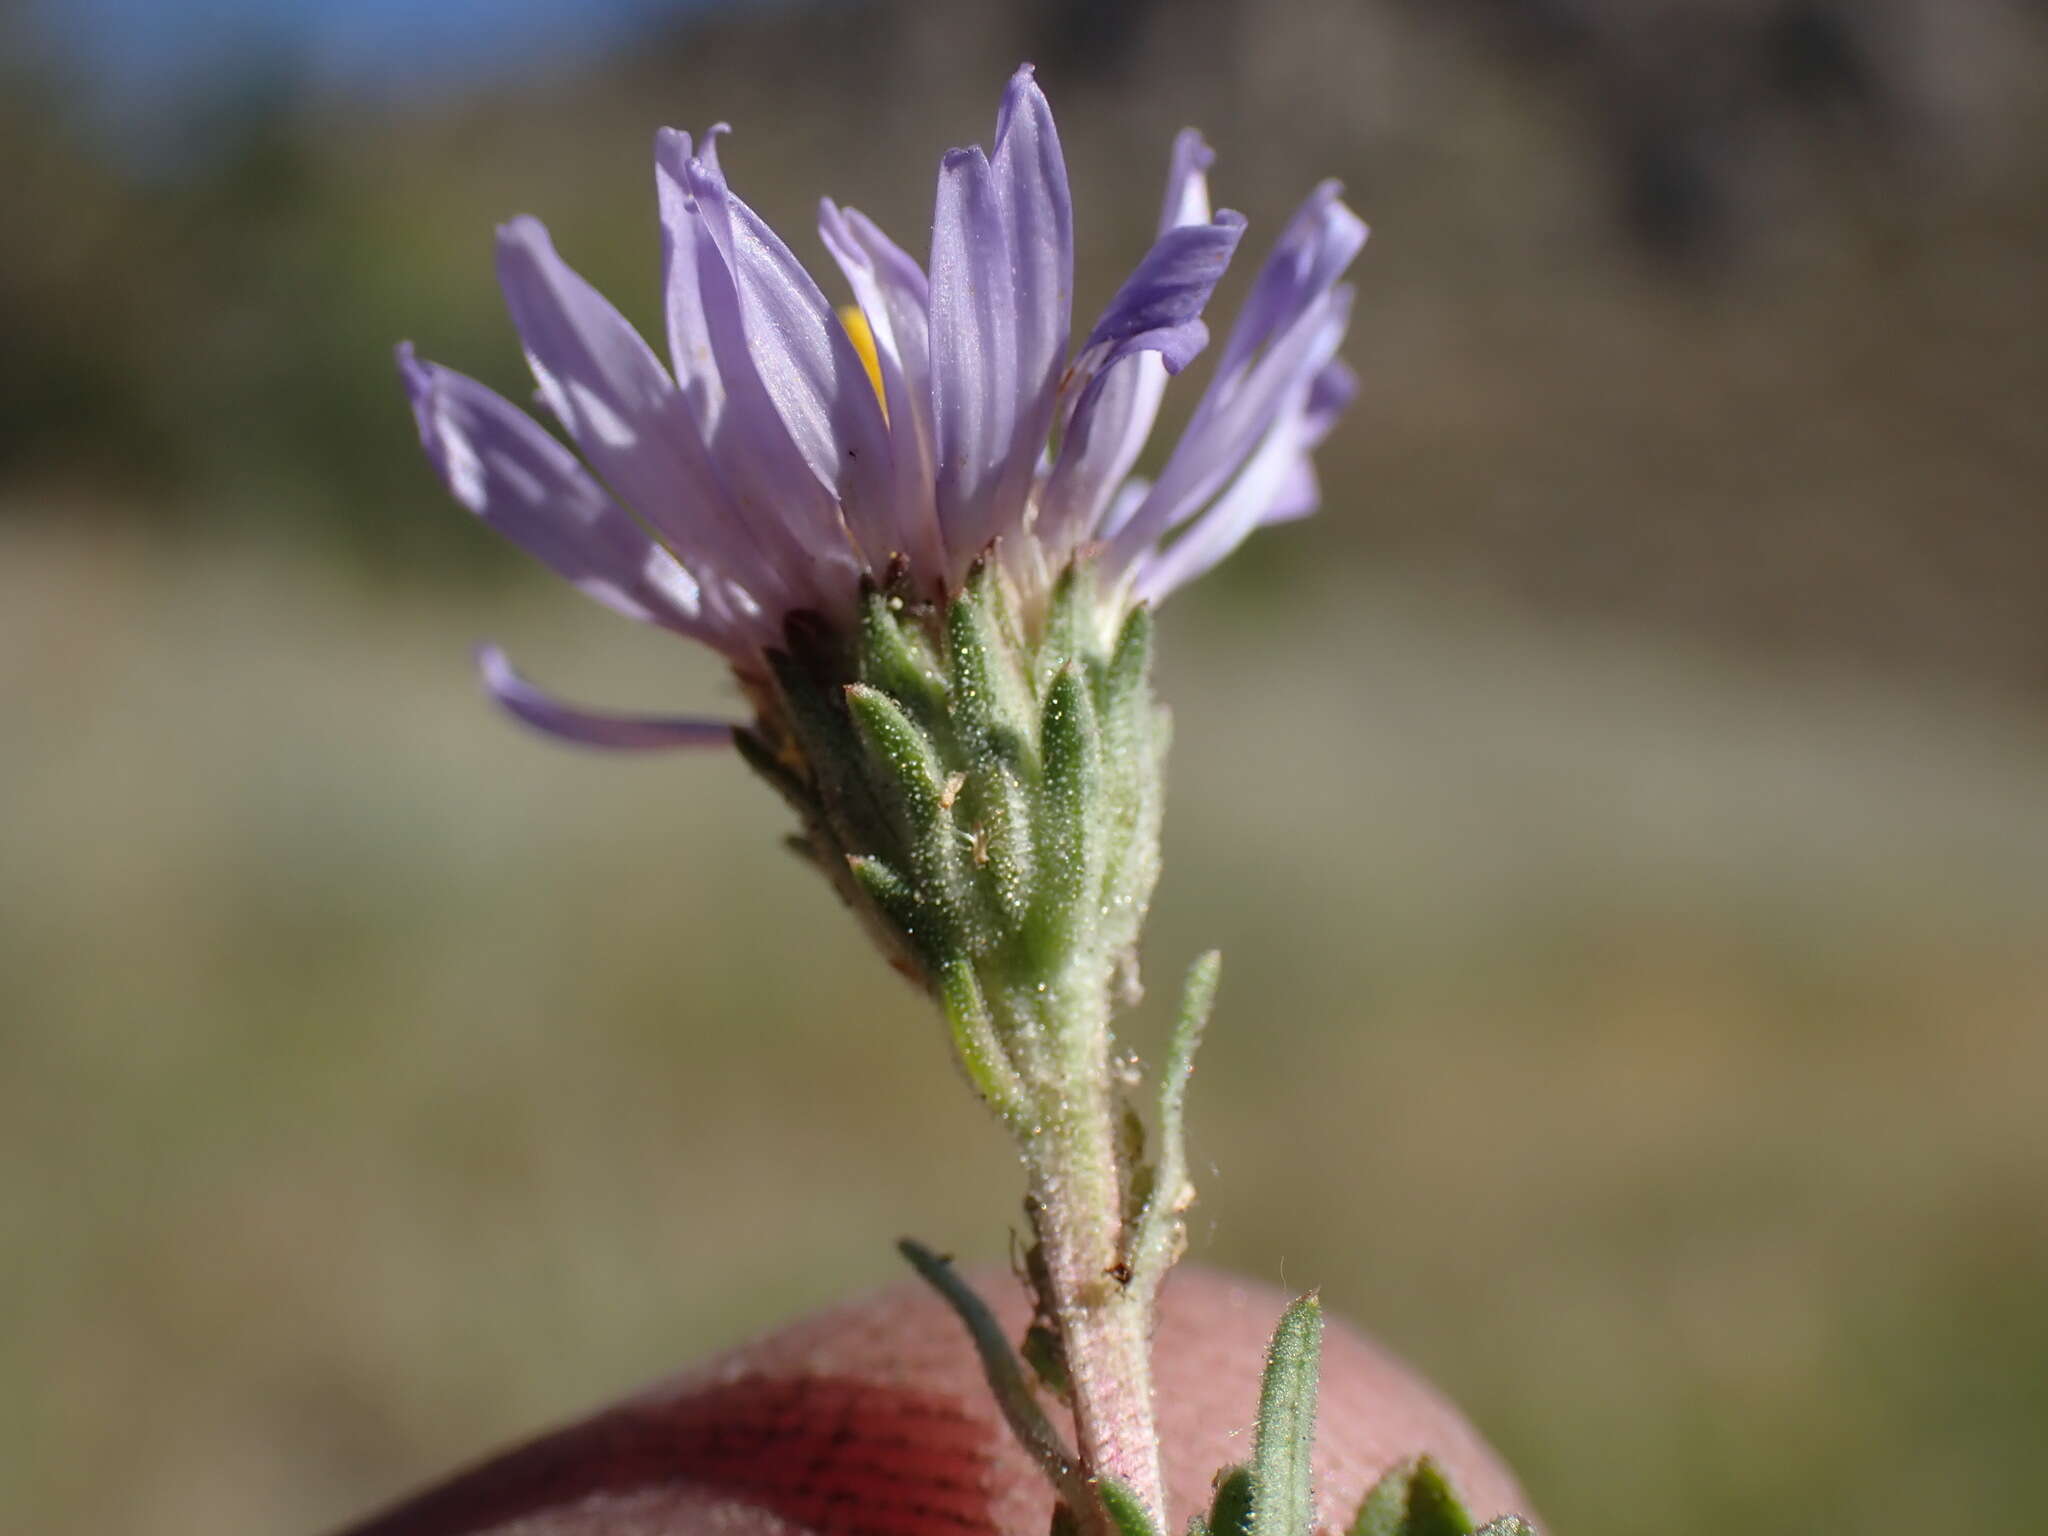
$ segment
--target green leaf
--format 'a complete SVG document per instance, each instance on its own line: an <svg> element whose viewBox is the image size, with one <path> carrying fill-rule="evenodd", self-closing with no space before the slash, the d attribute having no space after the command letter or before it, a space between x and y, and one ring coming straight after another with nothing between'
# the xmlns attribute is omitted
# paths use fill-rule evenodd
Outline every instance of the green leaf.
<svg viewBox="0 0 2048 1536"><path fill-rule="evenodd" d="M1319 1298L1313 1292L1297 1300L1282 1314L1269 1347L1255 1436L1250 1536L1312 1536L1316 1523L1311 1464L1323 1323Z"/></svg>
<svg viewBox="0 0 2048 1536"><path fill-rule="evenodd" d="M934 960L943 954L945 937L936 918L924 913L912 888L900 873L878 856L850 855L847 859L848 868L855 884L893 926L909 939L921 953Z"/></svg>
<svg viewBox="0 0 2048 1536"><path fill-rule="evenodd" d="M1254 1479L1250 1467L1239 1465L1222 1470L1217 1476L1208 1523L1212 1536L1250 1536L1254 1495Z"/></svg>
<svg viewBox="0 0 2048 1536"><path fill-rule="evenodd" d="M1050 592L1038 658L1038 685L1042 692L1060 667L1070 662L1085 662L1100 649L1093 633L1096 622L1096 582L1092 563L1077 558L1058 575Z"/></svg>
<svg viewBox="0 0 2048 1536"><path fill-rule="evenodd" d="M1161 1078L1158 1134L1159 1154L1151 1179L1152 1187L1138 1220L1130 1254L1135 1284L1156 1285L1178 1258L1182 1240L1182 1214L1193 1193L1188 1180L1185 1145L1185 1101L1195 1055L1211 1013L1220 978L1221 954L1211 950L1197 959L1184 982L1182 1001Z"/></svg>
<svg viewBox="0 0 2048 1536"><path fill-rule="evenodd" d="M939 964L938 989L960 1063L974 1088L1013 1132L1021 1136L1034 1119L1029 1093L1001 1042L971 961L964 955L951 956Z"/></svg>
<svg viewBox="0 0 2048 1536"><path fill-rule="evenodd" d="M1072 1385L1064 1357L1064 1351L1056 1331L1041 1322L1035 1322L1027 1328L1021 1344L1021 1353L1025 1362L1044 1386L1063 1400L1071 1399Z"/></svg>
<svg viewBox="0 0 2048 1536"><path fill-rule="evenodd" d="M1037 777L1036 721L1031 689L1003 627L1006 606L997 576L983 563L971 572L964 591L951 605L946 616L952 718L971 759L991 754L1007 763L1028 781Z"/></svg>
<svg viewBox="0 0 2048 1536"><path fill-rule="evenodd" d="M859 741L849 729L845 713L797 660L785 652L769 649L763 653L774 677L795 744L815 783L819 800L828 816L841 818L851 830L850 847L873 849L886 834L886 823L870 789Z"/></svg>
<svg viewBox="0 0 2048 1536"><path fill-rule="evenodd" d="M913 837L921 837L928 833L945 813L947 779L930 739L895 699L873 686L858 683L846 685L845 695L850 715L871 756L884 771L881 777Z"/></svg>
<svg viewBox="0 0 2048 1536"><path fill-rule="evenodd" d="M1150 1516L1135 1494L1122 1481L1104 1475L1097 1480L1098 1497L1120 1536L1161 1536Z"/></svg>
<svg viewBox="0 0 2048 1536"><path fill-rule="evenodd" d="M985 1302L954 1273L951 1262L912 1239L902 1239L897 1247L912 1266L945 1300L968 1331L981 1362L986 1380L1014 1435L1039 1465L1063 1500L1075 1508L1083 1507L1090 1493L1062 1439L1041 1411L1015 1354Z"/></svg>
<svg viewBox="0 0 2048 1536"><path fill-rule="evenodd" d="M1152 626L1150 611L1141 607L1127 617L1110 662L1102 671L1099 692L1104 790L1107 803L1105 889L1117 930L1106 936L1115 944L1134 944L1158 873L1161 773L1167 734L1164 712L1154 704L1149 684Z"/></svg>
<svg viewBox="0 0 2048 1536"><path fill-rule="evenodd" d="M861 680L896 697L929 725L945 719L946 685L927 646L915 640L900 616L903 602L870 586L862 595L859 628L858 664Z"/></svg>
<svg viewBox="0 0 2048 1536"><path fill-rule="evenodd" d="M967 859L993 917L1001 929L1011 932L1027 920L1036 863L1030 799L1012 766L992 757L970 775L961 808L967 819Z"/></svg>
<svg viewBox="0 0 2048 1536"><path fill-rule="evenodd" d="M1148 1134L1142 1115L1128 1097L1120 1092L1118 1096L1116 1157L1124 1178L1123 1201L1120 1216L1128 1232L1136 1232L1142 1214L1152 1202L1155 1189L1155 1166L1147 1157ZM1135 1281L1137 1245L1127 1239L1125 1251L1130 1257L1133 1278L1124 1282L1126 1289Z"/></svg>
<svg viewBox="0 0 2048 1536"><path fill-rule="evenodd" d="M1474 1536L1536 1536L1535 1529L1522 1517L1515 1515L1505 1515L1497 1518L1479 1529Z"/></svg>
<svg viewBox="0 0 2048 1536"><path fill-rule="evenodd" d="M1140 605L1132 610L1126 618L1117 637L1105 679L1105 697L1109 700L1129 699L1145 691L1150 668L1154 634L1154 621L1150 606Z"/></svg>
<svg viewBox="0 0 2048 1536"><path fill-rule="evenodd" d="M1439 1466L1425 1455L1390 1469L1367 1494L1351 1527L1350 1536L1472 1536L1473 1521L1451 1489Z"/></svg>
<svg viewBox="0 0 2048 1536"><path fill-rule="evenodd" d="M1038 817L1040 859L1036 921L1039 936L1054 952L1070 948L1099 918L1105 836L1100 821L1101 744L1092 700L1078 669L1070 665L1056 676L1047 695L1041 732L1045 776Z"/></svg>

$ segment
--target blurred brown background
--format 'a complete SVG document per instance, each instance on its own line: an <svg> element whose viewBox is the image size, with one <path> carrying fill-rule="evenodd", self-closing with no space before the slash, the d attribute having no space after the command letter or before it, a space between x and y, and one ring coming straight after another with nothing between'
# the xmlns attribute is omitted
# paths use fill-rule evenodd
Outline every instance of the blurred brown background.
<svg viewBox="0 0 2048 1536"><path fill-rule="evenodd" d="M420 462L388 358L395 338L517 391L518 356L489 274L492 223L526 210L638 321L656 317L651 129L731 119L734 181L822 269L810 209L828 191L922 247L939 151L987 136L1004 73L1035 58L1074 165L1084 322L1144 247L1171 130L1196 122L1218 148L1217 199L1251 215L1253 254L1315 178L1335 173L1373 225L1350 352L1366 392L1323 458L1329 503L1169 609L1164 682L1179 717L1167 874L1148 951L1158 994L1200 946L1226 951L1224 1004L1196 1090L1197 1257L1324 1292L1443 1382L1512 1458L1560 1533L2038 1528L2048 1404L2048 296L2048 9L2014 0L1043 0L1038 3L503 6L85 0L0 7L0 357L0 1496L10 1530L309 1531L748 1331L894 1275L899 1232L982 1257L1004 1252L1017 1181L920 1008L776 841L784 813L725 759L589 759L519 737L477 699L467 647L497 637L546 681L625 706L730 702L713 666L578 602L447 505Z"/></svg>

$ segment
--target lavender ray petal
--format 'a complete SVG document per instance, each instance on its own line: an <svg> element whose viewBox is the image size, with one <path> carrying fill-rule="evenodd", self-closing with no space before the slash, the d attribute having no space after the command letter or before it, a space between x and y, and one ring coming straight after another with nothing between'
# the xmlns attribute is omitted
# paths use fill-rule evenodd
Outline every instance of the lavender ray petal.
<svg viewBox="0 0 2048 1536"><path fill-rule="evenodd" d="M514 669L501 649L485 645L476 652L476 662L486 689L502 708L526 725L538 731L578 745L617 750L652 750L730 746L734 728L726 722L703 718L638 716L594 711L567 703L535 687Z"/></svg>
<svg viewBox="0 0 2048 1536"><path fill-rule="evenodd" d="M1068 355L1073 287L1072 203L1064 157L1048 103L1028 64L1012 76L1000 107L991 163L992 180L1002 212L1014 280L1016 340L1014 389L1019 393L1013 432L998 479L999 516L1014 505L1019 512L1053 421L1058 384Z"/></svg>
<svg viewBox="0 0 2048 1536"><path fill-rule="evenodd" d="M1151 487L1151 482L1133 475L1117 489L1101 521L1098 531L1099 536L1105 539L1113 537L1130 519L1142 504Z"/></svg>
<svg viewBox="0 0 2048 1536"><path fill-rule="evenodd" d="M819 235L848 280L873 337L885 403L894 470L893 523L896 547L909 556L913 572L927 585L941 587L946 577L945 553L933 495L927 284L921 269L867 220L825 198L820 205Z"/></svg>
<svg viewBox="0 0 2048 1536"><path fill-rule="evenodd" d="M1139 351L1096 375L1075 405L1051 473L1041 493L1036 534L1049 549L1059 549L1094 538L1106 538L1115 531L1106 510L1147 442L1170 376L1159 352Z"/></svg>
<svg viewBox="0 0 2048 1536"><path fill-rule="evenodd" d="M722 621L723 604L708 609L700 585L672 555L655 543L562 445L506 399L463 375L418 359L408 343L398 348L398 361L428 458L455 500L597 601L625 615L696 637L732 655L747 651L748 641Z"/></svg>
<svg viewBox="0 0 2048 1536"><path fill-rule="evenodd" d="M1058 456L1041 489L1035 531L1040 542L1052 551L1060 551L1105 535L1102 522L1112 494L1135 463L1147 442L1170 376L1160 353L1147 351L1128 356L1092 379L1076 404L1060 442Z"/></svg>
<svg viewBox="0 0 2048 1536"><path fill-rule="evenodd" d="M1309 387L1334 354L1349 321L1350 290L1338 288L1314 301L1252 364L1218 402L1215 385L1197 411L1146 500L1111 540L1105 564L1113 573L1126 570L1165 533L1196 512L1210 495L1228 480L1295 402L1305 399Z"/></svg>
<svg viewBox="0 0 2048 1536"><path fill-rule="evenodd" d="M1149 438L1171 371L1177 371L1207 341L1207 330L1183 323L1185 328L1173 340L1180 356L1169 363L1165 347L1156 352L1130 347L1120 361L1106 356L1079 359L1064 386L1070 404L1058 462L1042 494L1039 524L1041 540L1054 547L1115 532L1104 524L1104 511ZM1161 208L1158 239L1163 244L1180 228L1213 225L1206 173L1215 156L1196 130L1185 129L1175 136ZM1139 270L1164 266L1179 248L1168 244L1164 256L1156 245ZM1243 219L1230 215L1226 265L1242 233ZM1215 285L1213 281L1189 311L1188 318L1199 315ZM1095 329L1098 336L1119 306L1115 299ZM1140 281L1136 273L1124 291Z"/></svg>
<svg viewBox="0 0 2048 1536"><path fill-rule="evenodd" d="M1167 374L1176 373L1206 345L1209 333L1200 315L1227 266L1245 227L1242 216L1225 210L1212 223L1175 227L1162 235L1098 320L1062 387L1072 401L1057 462L1041 500L1038 530L1041 541L1057 549L1090 531L1111 488L1128 472L1150 431Z"/></svg>
<svg viewBox="0 0 2048 1536"><path fill-rule="evenodd" d="M1216 384L1225 387L1242 373L1254 353L1334 284L1362 248L1369 233L1364 223L1339 200L1340 185L1332 180L1320 184L1290 218L1249 292L1217 365Z"/></svg>
<svg viewBox="0 0 2048 1536"><path fill-rule="evenodd" d="M1303 414L1300 446L1302 450L1288 478L1275 490L1271 503L1259 518L1260 526L1269 526L1304 518L1318 509L1321 497L1319 480L1309 454L1326 438L1338 417L1357 394L1358 382L1355 373L1340 359L1332 359L1313 380Z"/></svg>
<svg viewBox="0 0 2048 1536"><path fill-rule="evenodd" d="M1209 223L1178 226L1162 234L1110 302L1084 342L1071 374L1081 381L1136 350L1159 351L1170 373L1179 371L1195 354L1183 343L1190 322L1197 322L1228 266L1245 228L1243 215L1224 209Z"/></svg>
<svg viewBox="0 0 2048 1536"><path fill-rule="evenodd" d="M1313 449L1323 442L1339 417L1350 405L1358 394L1359 382L1356 373L1340 358L1332 357L1314 377L1305 407L1305 447Z"/></svg>
<svg viewBox="0 0 2048 1536"><path fill-rule="evenodd" d="M1338 198L1335 182L1321 184L1295 213L1255 280L1253 290L1232 331L1216 373L1155 486L1151 499L1117 535L1112 565L1125 570L1147 546L1194 512L1234 470L1260 434L1257 412L1240 408L1237 398L1258 383L1258 409L1271 410L1287 384L1267 365L1290 344L1300 350L1305 318L1323 304L1338 277L1364 243L1367 228Z"/></svg>
<svg viewBox="0 0 2048 1536"><path fill-rule="evenodd" d="M1211 215L1206 173L1214 160L1214 152L1195 129L1182 129L1176 136L1172 147L1158 230L1160 234L1183 225L1207 223Z"/></svg>
<svg viewBox="0 0 2048 1536"><path fill-rule="evenodd" d="M775 607L788 607L790 592L738 516L713 465L694 418L650 349L612 305L560 259L540 222L522 217L499 230L497 258L500 282L543 398L601 476L702 578L714 571Z"/></svg>
<svg viewBox="0 0 2048 1536"><path fill-rule="evenodd" d="M1157 603L1179 587L1207 572L1231 553L1258 527L1312 511L1318 492L1308 451L1319 424L1310 419L1309 401L1316 387L1314 378L1298 382L1267 433L1228 487L1175 541L1142 557L1134 573L1133 592L1138 599Z"/></svg>
<svg viewBox="0 0 2048 1536"><path fill-rule="evenodd" d="M730 123L722 121L713 124L705 130L698 147L697 158L714 173L720 176L724 175L717 148L718 140L731 134L732 130Z"/></svg>
<svg viewBox="0 0 2048 1536"><path fill-rule="evenodd" d="M704 172L700 162L683 159L688 137L669 132L657 138L657 170L663 189L665 230L671 252L672 292L677 268L687 267L695 308L684 317L702 331L692 333L688 350L702 352L719 378L724 398L709 446L744 521L810 596L810 604L833 613L851 609L860 566L835 495L819 478L798 449L758 370L734 275L710 227L710 208L690 190L692 179Z"/></svg>
<svg viewBox="0 0 2048 1536"><path fill-rule="evenodd" d="M936 200L931 267L931 355L936 505L955 581L998 530L992 502L1017 433L1017 305L1004 221L988 159L976 148L948 152L942 163Z"/></svg>
<svg viewBox="0 0 2048 1536"><path fill-rule="evenodd" d="M880 570L901 544L894 517L890 442L880 405L861 358L823 293L784 243L725 182L714 168L699 161L685 166L686 182L734 281L758 376L797 450L823 485L833 490L871 568Z"/></svg>
<svg viewBox="0 0 2048 1536"><path fill-rule="evenodd" d="M1305 453L1298 456L1281 482L1273 491L1270 503L1257 519L1260 528L1277 526L1307 518L1319 510L1321 503L1320 481L1312 459Z"/></svg>
<svg viewBox="0 0 2048 1536"><path fill-rule="evenodd" d="M1298 468L1307 462L1299 444L1299 419L1277 425L1251 456L1229 488L1179 537L1162 550L1150 552L1139 562L1134 573L1133 594L1140 600L1157 603L1176 589L1208 571L1237 548L1265 520L1275 501L1296 487Z"/></svg>
<svg viewBox="0 0 2048 1536"><path fill-rule="evenodd" d="M712 345L696 254L700 233L678 170L694 154L689 134L673 129L660 129L656 137L657 192L662 236L664 305L670 356L675 382L696 419L704 442L715 441L727 397ZM712 153L712 134L706 134L705 153Z"/></svg>

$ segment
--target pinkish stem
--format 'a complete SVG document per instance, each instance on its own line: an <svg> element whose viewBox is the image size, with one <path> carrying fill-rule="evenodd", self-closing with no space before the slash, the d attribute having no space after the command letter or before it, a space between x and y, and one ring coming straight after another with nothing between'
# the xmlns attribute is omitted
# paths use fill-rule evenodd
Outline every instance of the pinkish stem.
<svg viewBox="0 0 2048 1536"><path fill-rule="evenodd" d="M1043 1297L1059 1330L1072 1397L1078 1454L1084 1476L1113 1478L1125 1485L1149 1512L1158 1530L1165 1531L1163 1485L1151 1381L1151 1307L1144 1291L1129 1286L1122 1217L1122 1181L1106 1063L1094 1072L1072 1074L1062 1111L1026 1148L1036 1225L1050 1295ZM1076 1511L1086 1519L1100 1512Z"/></svg>

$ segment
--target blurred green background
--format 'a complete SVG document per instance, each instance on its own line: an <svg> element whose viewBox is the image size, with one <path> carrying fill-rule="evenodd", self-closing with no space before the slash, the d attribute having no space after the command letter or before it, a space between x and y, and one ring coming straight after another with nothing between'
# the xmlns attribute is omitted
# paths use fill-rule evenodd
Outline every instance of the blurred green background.
<svg viewBox="0 0 2048 1536"><path fill-rule="evenodd" d="M8 1529L84 1533L311 1531L750 1331L895 1275L900 1232L973 1257L1006 1252L1017 1177L955 1080L932 1022L777 841L785 813L729 760L586 758L519 736L478 699L467 648L500 638L546 682L627 707L734 703L706 660L585 606L465 520L422 467L388 358L394 339L518 390L518 356L489 275L492 223L526 210L638 321L657 315L650 131L731 118L735 183L812 259L811 200L830 191L921 246L938 152L988 135L1004 73L1036 58L1074 164L1084 318L1144 247L1171 130L1200 123L1256 252L1315 178L1336 173L1373 224L1350 351L1365 394L1323 457L1328 505L1170 607L1163 682L1179 718L1165 880L1147 954L1158 994L1201 946L1226 951L1224 1004L1195 1093L1196 1258L1324 1292L1448 1387L1511 1458L1559 1533L2039 1528L2048 1412L2048 284L2048 12L2019 0L1043 0L1030 4L398 5L18 3L0 10L0 150L11 202L0 279L0 1492Z"/></svg>

